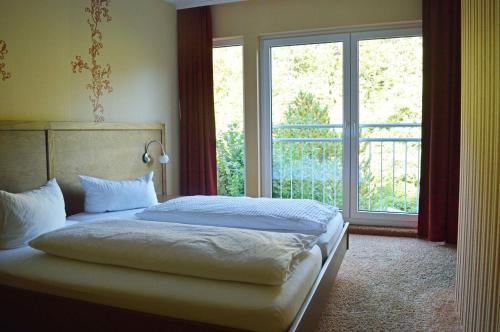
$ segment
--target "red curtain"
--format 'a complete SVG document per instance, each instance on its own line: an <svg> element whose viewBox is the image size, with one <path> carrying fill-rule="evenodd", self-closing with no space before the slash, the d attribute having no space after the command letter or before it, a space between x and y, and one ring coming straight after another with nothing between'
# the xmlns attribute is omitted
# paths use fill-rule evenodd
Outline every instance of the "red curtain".
<svg viewBox="0 0 500 332"><path fill-rule="evenodd" d="M177 11L178 47L178 66L180 121L180 182L182 195L213 195L217 193L216 176L216 149L212 59L212 27L210 7L199 7Z"/></svg>
<svg viewBox="0 0 500 332"><path fill-rule="evenodd" d="M459 183L460 123L460 0L423 0L423 107L422 130L422 159L418 227L418 235L432 241L444 241L456 244L457 236Z"/></svg>

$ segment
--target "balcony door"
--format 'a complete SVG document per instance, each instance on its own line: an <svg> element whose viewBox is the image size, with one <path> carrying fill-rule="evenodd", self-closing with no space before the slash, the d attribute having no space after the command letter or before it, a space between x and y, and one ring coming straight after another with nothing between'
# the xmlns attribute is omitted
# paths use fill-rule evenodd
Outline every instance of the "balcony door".
<svg viewBox="0 0 500 332"><path fill-rule="evenodd" d="M345 218L359 224L415 226L418 204L418 177L420 166L420 142L422 50L419 28L399 29L261 39L260 53L261 188L263 196L282 198L308 198L341 208Z"/></svg>
<svg viewBox="0 0 500 332"><path fill-rule="evenodd" d="M349 101L349 74L347 70L349 61L349 36L345 34L314 36L265 40L262 45L267 61L263 62L262 75L268 87L262 91L265 95L262 99L266 104L261 119L263 123L262 130L266 132L263 137L262 144L265 162L262 169L265 180L262 184L264 196L283 198L307 198L316 200L345 209L350 201L344 199L346 193L345 188L344 160L348 160L349 151L345 149L344 118L348 110L345 100Z"/></svg>
<svg viewBox="0 0 500 332"><path fill-rule="evenodd" d="M353 60L352 75L352 97L351 101L353 130L351 145L352 157L352 183L351 200L356 203L351 209L350 218L369 224L379 219L390 225L403 226L416 226L418 206L420 171L422 96L422 39L418 29L404 29L402 30L370 31L351 34L351 55Z"/></svg>

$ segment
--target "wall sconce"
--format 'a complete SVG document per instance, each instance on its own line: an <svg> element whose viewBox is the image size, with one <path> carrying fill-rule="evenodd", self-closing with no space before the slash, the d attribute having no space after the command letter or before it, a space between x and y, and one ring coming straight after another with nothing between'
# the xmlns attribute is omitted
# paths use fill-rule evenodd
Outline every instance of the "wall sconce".
<svg viewBox="0 0 500 332"><path fill-rule="evenodd" d="M145 152L142 157L143 162L147 164L151 162L152 158L149 153L148 149L149 147L152 143L156 143L160 145L161 149L161 153L160 158L159 160L160 164L166 164L169 162L169 158L167 154L165 152L162 143L157 140L153 140L146 144L145 148Z"/></svg>

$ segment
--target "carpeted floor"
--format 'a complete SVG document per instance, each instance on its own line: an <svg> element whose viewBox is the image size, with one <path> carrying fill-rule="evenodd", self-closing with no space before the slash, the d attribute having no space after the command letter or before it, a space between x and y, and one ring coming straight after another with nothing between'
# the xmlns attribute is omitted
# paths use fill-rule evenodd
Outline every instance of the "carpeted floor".
<svg viewBox="0 0 500 332"><path fill-rule="evenodd" d="M461 331L455 308L454 295L456 252L456 247L410 238L361 235L350 235L350 247L343 262L330 295L329 303L325 309L318 328L319 332L334 331Z"/></svg>

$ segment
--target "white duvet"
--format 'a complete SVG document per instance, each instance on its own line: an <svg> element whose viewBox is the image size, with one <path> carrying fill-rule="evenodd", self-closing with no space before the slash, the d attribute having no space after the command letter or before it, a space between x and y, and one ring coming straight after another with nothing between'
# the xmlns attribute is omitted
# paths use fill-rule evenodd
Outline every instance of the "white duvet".
<svg viewBox="0 0 500 332"><path fill-rule="evenodd" d="M244 282L269 285L281 285L288 279L301 254L311 249L317 240L316 236L302 234L280 233L217 227L163 223L139 220L101 220L92 222L79 223L44 234L31 241L29 246L50 254L83 261L129 267L140 269L213 279Z"/></svg>
<svg viewBox="0 0 500 332"><path fill-rule="evenodd" d="M174 199L146 209L142 212L136 214L137 219L167 222L240 228L267 230L277 232L294 232L318 235L326 232L328 222L337 215L339 209L325 205L313 200L299 199L283 199L213 196L187 196Z"/></svg>

